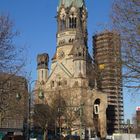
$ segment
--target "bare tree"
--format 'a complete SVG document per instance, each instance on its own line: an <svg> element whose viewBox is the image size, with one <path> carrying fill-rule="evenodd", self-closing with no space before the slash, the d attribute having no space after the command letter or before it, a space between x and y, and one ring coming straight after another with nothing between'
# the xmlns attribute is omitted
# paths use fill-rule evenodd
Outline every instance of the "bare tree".
<svg viewBox="0 0 140 140"><path fill-rule="evenodd" d="M35 125L36 125L45 130L45 124L47 124L47 128L48 130L52 130L55 134L60 134L60 136L63 134L71 134L72 130L72 128L75 128L74 132L76 130L79 125L80 127L80 108L81 110L80 106L75 103L75 98L69 94L70 95L66 94L65 95L66 91L64 90L58 90L55 94L51 93L52 97L49 106L48 105L40 105L43 106L48 106L46 109L41 108L43 107L35 108L39 105L35 105L34 114L35 120L34 118ZM73 90L68 91L71 92L73 92Z"/></svg>
<svg viewBox="0 0 140 140"><path fill-rule="evenodd" d="M54 124L54 126L51 126L55 128L55 134L57 133L61 135L62 131L63 124L65 120L64 115L66 111L66 100L62 97L61 92L62 94L62 91L58 91L58 93L56 93L56 94L52 99L51 105L52 113L52 117Z"/></svg>
<svg viewBox="0 0 140 140"><path fill-rule="evenodd" d="M14 30L12 21L10 20L9 16L4 15L0 15L0 72L2 72L13 73L13 74L17 73L22 69L25 64L24 56L23 52L24 52L22 47L18 46L16 46L15 41L15 36L16 38L19 34L18 32Z"/></svg>
<svg viewBox="0 0 140 140"><path fill-rule="evenodd" d="M35 127L40 128L41 128L44 134L44 140L47 134L48 125L52 122L52 111L50 107L51 106L49 106L46 104L35 104L34 108L33 121Z"/></svg>
<svg viewBox="0 0 140 140"><path fill-rule="evenodd" d="M72 94L73 90L70 90L69 96L68 94L65 100L66 100L66 109L64 113L66 127L67 129L67 134L71 134L73 129L74 132L80 125L81 121L80 123L80 109L81 109L79 104L77 104L75 100L76 100L75 96L72 96Z"/></svg>
<svg viewBox="0 0 140 140"><path fill-rule="evenodd" d="M18 77L17 75L23 73L24 68L25 64L24 53L25 49L21 46L17 46L15 42L16 41L16 37L18 37L19 33L14 29L14 25L10 19L9 16L5 15L0 15L0 126L3 127L10 127L12 126L7 126L4 124L8 124L7 121L11 123L13 128L14 127L15 127L13 122L19 122L25 123L23 122L27 115L26 116L26 112L27 106L26 108L27 102L27 91L26 84L25 86L26 80L22 77ZM19 92L22 97L23 98L19 101L16 100L16 94L18 94ZM26 99L23 97L26 96ZM16 124L17 126L18 128L18 124Z"/></svg>
<svg viewBox="0 0 140 140"><path fill-rule="evenodd" d="M44 139L45 139L47 135L47 131L51 131L52 133L56 134L60 133L61 135L62 121L62 117L65 111L65 106L66 108L65 104L66 105L64 100L60 94L57 94L57 95L53 97L50 105L46 104L35 104L34 108L34 112L33 117L34 126L41 129L43 131L44 135Z"/></svg>
<svg viewBox="0 0 140 140"><path fill-rule="evenodd" d="M113 8L112 13L112 18L113 28L119 32L121 37L122 49L122 63L124 67L123 71L124 81L124 86L125 86L131 89L139 89L140 87L140 45L140 1L136 0L114 0Z"/></svg>

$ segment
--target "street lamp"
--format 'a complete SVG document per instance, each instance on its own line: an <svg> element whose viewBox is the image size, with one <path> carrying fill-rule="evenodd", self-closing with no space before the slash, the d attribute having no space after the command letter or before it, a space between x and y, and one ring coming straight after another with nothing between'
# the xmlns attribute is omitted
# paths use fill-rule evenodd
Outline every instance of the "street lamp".
<svg viewBox="0 0 140 140"><path fill-rule="evenodd" d="M28 89L29 89L27 100L28 98L28 110L27 115L28 113L27 118L28 118L27 121L27 140L31 139L30 138L30 134L31 124L31 108L32 98L32 94L36 91L33 90L32 92L32 84L35 82L40 83L38 84L42 85L42 83L36 80L31 81L33 82L28 83ZM39 89L39 91L38 95L39 99L42 99L40 100L44 99L44 93L42 89ZM18 101L21 100L22 97L20 93L17 93L16 96L16 98Z"/></svg>
<svg viewBox="0 0 140 140"><path fill-rule="evenodd" d="M129 140L130 140L130 119L127 119L128 130Z"/></svg>
<svg viewBox="0 0 140 140"><path fill-rule="evenodd" d="M16 97L16 98L18 102L21 98L21 95L18 93L17 92Z"/></svg>

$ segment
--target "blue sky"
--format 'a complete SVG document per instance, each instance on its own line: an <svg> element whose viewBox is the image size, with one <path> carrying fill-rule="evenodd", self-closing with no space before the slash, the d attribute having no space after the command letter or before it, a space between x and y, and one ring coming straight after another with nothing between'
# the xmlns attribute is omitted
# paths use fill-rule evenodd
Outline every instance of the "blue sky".
<svg viewBox="0 0 140 140"><path fill-rule="evenodd" d="M28 60L27 69L28 72L31 72L32 78L32 79L36 79L36 57L38 53L42 53L45 52L49 53L50 59L51 60L56 48L56 33L57 29L56 18L55 19L56 14L56 10L58 2L58 0L0 0L0 13L3 14L8 14L15 24L15 28L20 32L20 36L16 38L16 42L17 46L20 45L25 45L27 49L27 51L26 56ZM100 31L104 28L109 27L110 19L110 13L113 0L86 0L86 3L88 11L88 29L89 37L88 35L89 42L88 40L89 51L91 54L92 50L92 36L96 31ZM124 90L124 97L125 115L125 119L129 118L133 117L132 116L135 112L135 107L139 105L140 105L140 102L138 102L138 99L140 99L140 96L138 96L134 97L130 95L130 91L128 95L127 90Z"/></svg>

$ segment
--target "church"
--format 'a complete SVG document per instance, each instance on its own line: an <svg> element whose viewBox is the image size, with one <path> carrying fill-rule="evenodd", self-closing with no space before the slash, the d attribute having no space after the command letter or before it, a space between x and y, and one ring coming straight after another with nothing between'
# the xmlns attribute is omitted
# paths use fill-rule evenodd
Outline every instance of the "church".
<svg viewBox="0 0 140 140"><path fill-rule="evenodd" d="M107 94L100 91L97 87L95 67L91 56L88 51L87 38L88 40L87 25L87 9L84 0L60 0L57 9L57 32L56 39L57 37L56 47L56 51L52 59L50 70L49 69L49 56L47 53L39 54L37 57L37 71L38 77L37 79L41 84L36 83L36 89L40 88L44 90L45 104L51 105L55 98L58 98L59 104L58 111L66 109L65 110L62 115L59 116L59 121L55 124L62 128L61 130L61 134L65 134L65 129L69 129L72 135L77 135L82 137L86 137L86 134L90 138L92 134L98 135L102 138L105 138L107 134L107 127L106 110L108 106L107 99ZM40 99L36 96L36 104L41 103Z"/></svg>

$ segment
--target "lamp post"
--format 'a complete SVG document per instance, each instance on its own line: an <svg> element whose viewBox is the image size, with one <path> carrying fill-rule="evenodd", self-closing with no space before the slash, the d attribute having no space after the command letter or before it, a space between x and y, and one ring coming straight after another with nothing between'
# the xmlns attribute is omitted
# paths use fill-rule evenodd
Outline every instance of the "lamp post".
<svg viewBox="0 0 140 140"><path fill-rule="evenodd" d="M131 120L127 119L128 130L129 140L130 140L130 121Z"/></svg>
<svg viewBox="0 0 140 140"><path fill-rule="evenodd" d="M28 107L27 118L27 140L31 139L30 138L31 123L31 107L32 103L31 105L32 101L32 96L35 91L33 90L32 89L32 84L35 82L40 83L38 84L42 85L41 82L37 81L38 80L34 80L29 83L28 81L28 95L27 99L28 99L27 103ZM38 97L41 99L44 99L44 94L42 90L43 89L39 89ZM19 100L22 98L21 94L19 93L16 94L16 99Z"/></svg>

